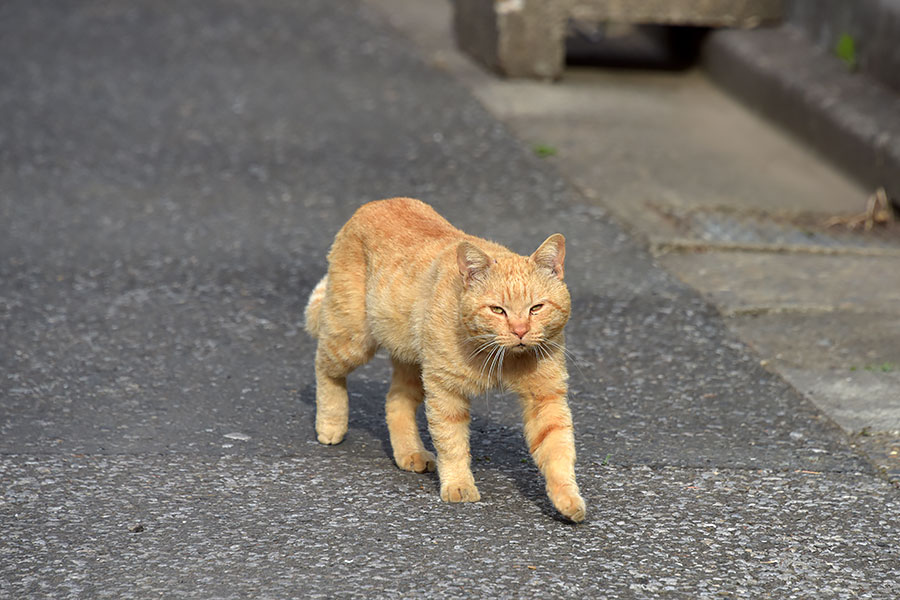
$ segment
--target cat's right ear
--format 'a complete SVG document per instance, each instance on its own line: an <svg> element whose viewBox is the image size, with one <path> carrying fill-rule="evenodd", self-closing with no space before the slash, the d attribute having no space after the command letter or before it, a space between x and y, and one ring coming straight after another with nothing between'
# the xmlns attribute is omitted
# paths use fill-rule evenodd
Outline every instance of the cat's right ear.
<svg viewBox="0 0 900 600"><path fill-rule="evenodd" d="M462 277L466 287L473 281L479 279L486 271L493 261L490 257L478 248L469 242L464 241L459 244L457 251L457 261L459 272Z"/></svg>

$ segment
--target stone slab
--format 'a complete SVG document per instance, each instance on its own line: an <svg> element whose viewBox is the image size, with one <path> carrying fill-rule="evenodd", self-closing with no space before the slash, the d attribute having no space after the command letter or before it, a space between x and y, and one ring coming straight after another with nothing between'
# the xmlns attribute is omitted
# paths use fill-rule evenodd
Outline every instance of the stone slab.
<svg viewBox="0 0 900 600"><path fill-rule="evenodd" d="M727 314L739 314L787 311L809 313L843 311L897 314L897 308L900 304L900 281L892 275L900 268L900 257L886 256L873 256L720 252L673 254L660 257L661 262L710 298Z"/></svg>
<svg viewBox="0 0 900 600"><path fill-rule="evenodd" d="M502 0L495 2L476 0L454 0L454 28L456 39L461 49L483 65L505 76L519 78L555 79L561 76L565 66L565 43L567 23L571 18L579 21L704 26L755 27L762 23L778 19L782 12L782 0L619 0Z"/></svg>
<svg viewBox="0 0 900 600"><path fill-rule="evenodd" d="M736 314L728 319L729 325L753 348L773 364L790 368L813 368L849 374L858 371L878 373L891 370L893 365L900 365L900 314L890 313L834 311L808 312L786 310L782 311Z"/></svg>
<svg viewBox="0 0 900 600"><path fill-rule="evenodd" d="M793 369L787 368L780 370L796 388L808 396L848 432L885 433L900 437L900 367L895 363L889 363L882 371L881 365L873 365L868 369L859 369L848 372L837 371L824 372L820 369Z"/></svg>
<svg viewBox="0 0 900 600"><path fill-rule="evenodd" d="M783 14L783 0L570 0L570 11L572 18L603 22L676 25L710 27L755 27L761 24L780 20Z"/></svg>

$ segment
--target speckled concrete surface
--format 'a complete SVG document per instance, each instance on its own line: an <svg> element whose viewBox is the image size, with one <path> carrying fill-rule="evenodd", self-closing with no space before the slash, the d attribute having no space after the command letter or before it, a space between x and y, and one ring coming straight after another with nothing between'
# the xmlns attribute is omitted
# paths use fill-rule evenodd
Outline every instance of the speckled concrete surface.
<svg viewBox="0 0 900 600"><path fill-rule="evenodd" d="M896 597L897 491L875 476L838 429L730 335L711 306L663 271L601 211L584 203L552 169L530 154L453 81L419 61L413 48L365 7L353 2L234 1L189 3L7 2L0 9L0 110L9 126L0 131L0 568L0 597L473 597L653 596ZM351 423L347 441L335 448L320 447L313 438L312 343L299 326L307 293L324 271L324 256L333 235L360 202L393 195L420 196L465 229L528 253L553 230L568 236L567 273L576 309L569 331L580 478L589 502L588 523L577 528L557 521L525 450L514 400L497 395L475 401L472 454L485 502L465 507L440 504L433 477L406 474L392 467L381 410L389 368L383 356L351 376Z"/></svg>
<svg viewBox="0 0 900 600"><path fill-rule="evenodd" d="M194 596L223 598L344 597L653 597L892 598L900 594L900 547L896 536L898 500L890 488L867 476L774 471L589 467L582 472L583 491L594 512L585 526L573 526L548 518L540 484L520 487L501 471L479 468L484 502L459 507L442 503L434 493L435 477L398 472L386 457L363 462L339 449L318 447L306 458L157 456L3 457L0 470L8 485L4 498L4 591L15 597L32 597L53 590L61 597L133 598Z"/></svg>

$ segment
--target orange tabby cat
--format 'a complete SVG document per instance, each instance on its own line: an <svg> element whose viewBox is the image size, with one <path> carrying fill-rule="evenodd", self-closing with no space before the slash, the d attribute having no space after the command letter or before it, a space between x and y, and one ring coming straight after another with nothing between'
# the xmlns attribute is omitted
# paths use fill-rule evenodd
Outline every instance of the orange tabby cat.
<svg viewBox="0 0 900 600"><path fill-rule="evenodd" d="M547 494L560 513L577 522L585 518L585 504L576 485L573 427L568 404L563 329L570 313L570 297L563 281L565 241L561 234L553 234L529 257L520 256L499 245L459 231L427 205L415 199L397 198L363 204L338 233L328 256L328 272L312 292L306 311L306 328L318 341L315 363L318 441L325 444L340 444L348 428L348 399L345 377L383 347L390 353L394 371L386 400L387 423L395 460L399 468L417 472L438 470L441 499L454 503L480 500L470 467L469 433L470 397L500 385L518 393L523 408L525 437L534 460L545 478ZM423 401L437 459L423 447L415 419L416 409Z"/></svg>

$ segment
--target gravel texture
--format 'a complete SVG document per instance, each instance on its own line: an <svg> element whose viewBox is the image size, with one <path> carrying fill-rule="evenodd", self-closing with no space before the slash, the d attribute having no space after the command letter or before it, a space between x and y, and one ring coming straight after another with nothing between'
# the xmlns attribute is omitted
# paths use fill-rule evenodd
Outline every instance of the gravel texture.
<svg viewBox="0 0 900 600"><path fill-rule="evenodd" d="M200 596L222 598L434 597L439 598L503 597L763 597L892 598L900 594L900 548L896 536L898 503L894 491L868 476L741 470L593 467L582 473L582 484L593 515L584 526L572 526L549 518L540 484L519 485L508 472L482 467L475 470L482 483L483 503L455 506L442 503L435 493L435 478L398 472L386 457L363 461L348 454L322 459L330 449L316 448L303 458L159 456L6 457L0 473L10 484L5 493L4 591L14 597L35 597L52 591L56 597L129 598Z"/></svg>

